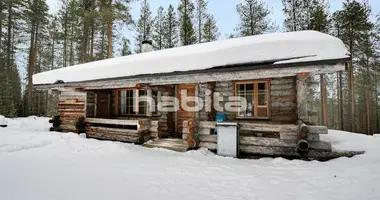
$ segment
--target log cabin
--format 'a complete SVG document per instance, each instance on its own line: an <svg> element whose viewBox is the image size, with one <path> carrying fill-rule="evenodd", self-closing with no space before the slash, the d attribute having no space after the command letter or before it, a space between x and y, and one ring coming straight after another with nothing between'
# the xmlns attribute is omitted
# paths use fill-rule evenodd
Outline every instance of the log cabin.
<svg viewBox="0 0 380 200"><path fill-rule="evenodd" d="M327 127L315 125L312 119L314 111L311 103L315 90L311 89L320 84L312 78L318 75L346 70L346 63L351 56L341 40L332 36L314 31L299 31L301 32L276 33L224 40L132 55L87 63L40 73L33 76L34 87L43 90L53 90L61 93L58 104L59 114L56 118L53 131L68 131L85 132L88 138L137 143L149 147L160 147L180 151L186 151L193 148L202 147L216 151L218 147L217 143L216 120L217 116L222 116L222 121L236 122L239 132L239 150L242 154L272 156L282 156L301 157L305 154L298 151L307 152L308 157L314 158L339 155L331 151L331 144L320 140L319 134L327 134ZM183 108L183 90L189 96L197 97L203 102L211 102L214 106L191 111ZM177 109L173 111L158 109L159 103L153 106L148 102L138 101L145 96L157 102L176 96ZM245 108L225 111L215 108L215 101L222 108L227 104L231 96L245 97Z"/></svg>

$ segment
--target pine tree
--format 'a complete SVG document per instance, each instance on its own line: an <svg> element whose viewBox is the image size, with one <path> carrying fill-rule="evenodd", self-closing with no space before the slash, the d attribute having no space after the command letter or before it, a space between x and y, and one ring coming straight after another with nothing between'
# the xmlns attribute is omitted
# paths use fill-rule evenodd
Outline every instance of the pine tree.
<svg viewBox="0 0 380 200"><path fill-rule="evenodd" d="M208 19L207 8L207 0L196 0L195 3L195 15L196 17L195 24L197 32L197 42L200 43L204 42L203 37L203 29L205 24Z"/></svg>
<svg viewBox="0 0 380 200"><path fill-rule="evenodd" d="M180 33L180 38L181 44L185 46L193 44L195 44L197 40L195 32L193 25L194 13L194 5L192 1L188 0L181 0L181 1L178 8L179 15Z"/></svg>
<svg viewBox="0 0 380 200"><path fill-rule="evenodd" d="M244 0L243 2L238 4L236 8L240 18L239 24L235 30L239 36L248 36L260 34L267 32L273 31L274 27L269 18L270 12L267 7L264 3L257 0Z"/></svg>
<svg viewBox="0 0 380 200"><path fill-rule="evenodd" d="M150 7L148 2L146 1L148 0L143 0L141 4L140 17L138 21L137 28L137 34L135 38L136 49L135 50L136 53L140 53L141 51L141 45L144 40L151 40L152 38L152 29L151 31L153 21L151 16L152 12L150 11Z"/></svg>
<svg viewBox="0 0 380 200"><path fill-rule="evenodd" d="M357 56L357 52L360 45L364 40L367 36L373 25L370 21L370 15L371 11L368 5L360 2L347 0L347 1L343 3L343 10L334 16L339 16L339 20L340 20L342 24L340 33L342 39L348 47L351 54L351 60L349 65L348 76L349 88L348 86L349 94L349 101L350 101L348 110L349 122L351 125L348 130L354 131L357 124L355 121L355 103L354 80L354 65L353 61Z"/></svg>
<svg viewBox="0 0 380 200"><path fill-rule="evenodd" d="M34 111L33 105L33 81L32 77L35 71L37 58L37 54L41 40L41 30L43 30L43 26L47 24L47 15L48 7L45 1L41 0L34 0L28 2L27 18L29 21L30 28L29 32L30 36L30 42L28 60L28 79L27 98L27 102L28 108L27 113L31 115Z"/></svg>
<svg viewBox="0 0 380 200"><path fill-rule="evenodd" d="M164 48L164 44L165 26L165 18L166 14L163 7L161 5L158 9L157 14L154 20L153 35L153 45L156 50L160 50Z"/></svg>
<svg viewBox="0 0 380 200"><path fill-rule="evenodd" d="M172 5L169 5L168 10L167 8L167 13L164 19L164 30L163 43L164 48L171 48L176 47L179 41L178 26L178 22L174 8Z"/></svg>
<svg viewBox="0 0 380 200"><path fill-rule="evenodd" d="M128 38L124 37L123 37L122 41L122 45L121 54L123 56L131 55L132 54L130 46L130 42Z"/></svg>
<svg viewBox="0 0 380 200"><path fill-rule="evenodd" d="M310 13L310 19L308 23L308 28L311 30L315 30L321 32L327 33L329 29L331 21L329 18L328 12L327 11L326 4L316 4L313 8Z"/></svg>
<svg viewBox="0 0 380 200"><path fill-rule="evenodd" d="M286 31L292 31L309 30L311 29L316 30L317 23L321 24L325 14L326 14L327 6L324 0L283 0L285 19L284 23Z"/></svg>
<svg viewBox="0 0 380 200"><path fill-rule="evenodd" d="M218 30L215 19L214 18L211 14L210 16L207 16L207 18L203 27L202 34L203 32L203 41L205 42L209 42L217 40L220 34L218 31Z"/></svg>

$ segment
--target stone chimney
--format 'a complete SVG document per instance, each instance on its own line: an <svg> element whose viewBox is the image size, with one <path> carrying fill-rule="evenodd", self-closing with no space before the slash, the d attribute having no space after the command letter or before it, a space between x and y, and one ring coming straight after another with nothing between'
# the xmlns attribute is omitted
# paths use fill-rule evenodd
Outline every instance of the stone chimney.
<svg viewBox="0 0 380 200"><path fill-rule="evenodd" d="M143 42L142 40L141 52L143 53L148 52L152 52L153 50L152 42L148 40L144 40Z"/></svg>

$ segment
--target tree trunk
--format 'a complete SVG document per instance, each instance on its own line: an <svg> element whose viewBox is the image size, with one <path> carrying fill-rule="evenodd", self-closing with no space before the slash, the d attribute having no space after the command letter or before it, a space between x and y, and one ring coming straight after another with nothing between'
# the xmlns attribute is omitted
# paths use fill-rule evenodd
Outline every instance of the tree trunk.
<svg viewBox="0 0 380 200"><path fill-rule="evenodd" d="M112 4L112 0L109 1L109 5L110 18L108 20L107 27L107 31L108 45L107 56L108 58L112 58L113 50L112 42L113 42L112 38L113 34L113 13Z"/></svg>
<svg viewBox="0 0 380 200"><path fill-rule="evenodd" d="M344 121L343 104L343 91L342 86L343 88L342 83L342 71L337 72L339 73L339 106L340 122L340 130L344 130Z"/></svg>
<svg viewBox="0 0 380 200"><path fill-rule="evenodd" d="M74 42L74 38L73 40L74 34L74 27L72 23L71 25L71 30L70 47L69 64L72 65L74 64L74 46L73 48Z"/></svg>
<svg viewBox="0 0 380 200"><path fill-rule="evenodd" d="M32 112L32 107L33 89L33 81L32 77L34 72L34 66L35 58L34 60L35 52L35 41L37 37L37 35L38 25L33 25L32 23L31 35L31 39L29 51L28 71L28 81L27 94L28 109L27 113L29 116Z"/></svg>
<svg viewBox="0 0 380 200"><path fill-rule="evenodd" d="M355 122L354 124L355 118L355 113L354 86L353 64L353 42L354 36L353 38L352 22L350 25L350 30L349 45L349 49L351 56L349 64L349 75L348 79L349 85L349 90L350 108L350 120L351 126L349 131L353 132L354 130L355 132Z"/></svg>
<svg viewBox="0 0 380 200"><path fill-rule="evenodd" d="M321 104L322 116L322 120L321 120L323 125L326 126L327 126L327 104L326 89L326 85L324 81L324 76L322 73L320 76L320 83L321 99Z"/></svg>
<svg viewBox="0 0 380 200"><path fill-rule="evenodd" d="M367 124L367 134L371 134L371 121L370 117L371 113L370 108L370 94L368 86L367 85L366 92L366 108Z"/></svg>
<svg viewBox="0 0 380 200"><path fill-rule="evenodd" d="M64 21L65 25L64 23L64 35L63 52L63 67L67 67L67 45L68 29L67 25L68 23L68 11L66 10L65 12ZM66 7L67 10L68 8Z"/></svg>
<svg viewBox="0 0 380 200"><path fill-rule="evenodd" d="M379 97L378 90L378 85L376 85L375 90L376 88L375 94L377 95L375 95L376 111L376 121L377 133L380 133L380 123L379 120L380 120L379 116L380 118L379 113L379 106L378 95Z"/></svg>

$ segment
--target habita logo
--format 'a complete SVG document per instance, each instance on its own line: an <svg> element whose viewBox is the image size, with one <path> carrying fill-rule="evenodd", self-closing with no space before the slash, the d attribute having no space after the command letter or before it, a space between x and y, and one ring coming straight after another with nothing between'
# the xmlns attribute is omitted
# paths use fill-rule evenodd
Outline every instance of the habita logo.
<svg viewBox="0 0 380 200"><path fill-rule="evenodd" d="M138 104L135 104L133 110L136 111L138 110L138 105L140 105L140 102L147 102L148 106L150 112L154 112L158 111L163 112L175 112L181 109L188 112L200 112L203 108L207 112L211 112L213 107L217 112L227 112L246 111L247 107L247 101L244 97L238 96L230 96L226 97L222 95L218 92L212 92L211 90L207 89L205 93L204 99L196 96L190 96L187 94L187 90L181 90L180 95L180 100L173 96L163 96L159 99L157 101L151 97L146 96L142 96L138 98Z"/></svg>

